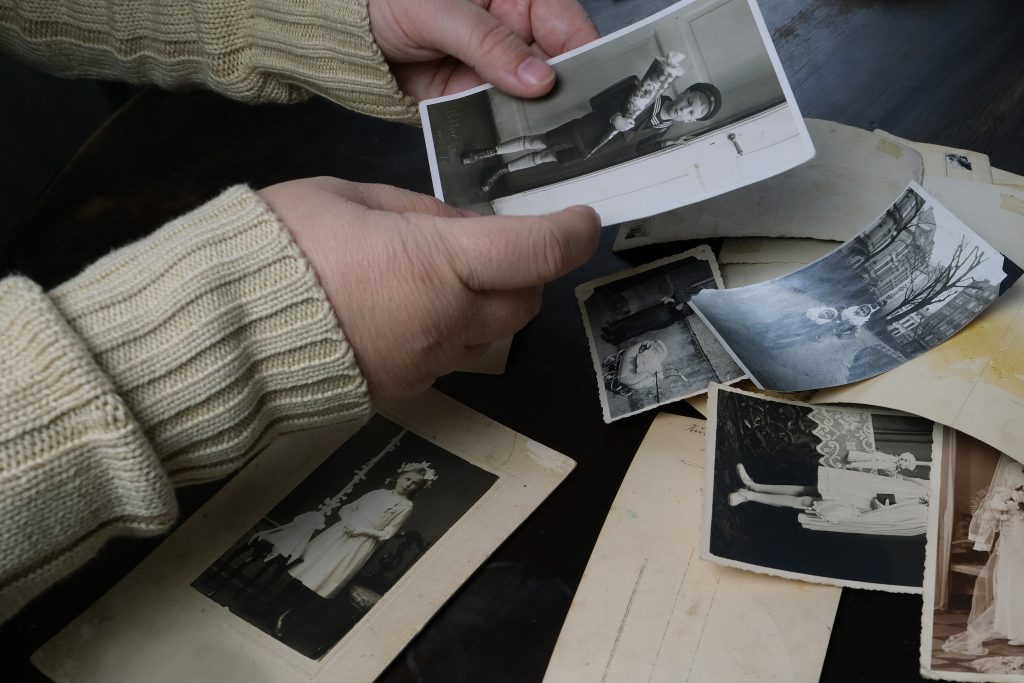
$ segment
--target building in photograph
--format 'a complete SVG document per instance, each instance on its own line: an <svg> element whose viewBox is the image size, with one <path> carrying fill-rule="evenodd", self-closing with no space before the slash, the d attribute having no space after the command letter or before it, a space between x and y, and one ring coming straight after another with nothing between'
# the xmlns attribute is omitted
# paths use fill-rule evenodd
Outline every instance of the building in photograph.
<svg viewBox="0 0 1024 683"><path fill-rule="evenodd" d="M986 280L961 289L942 305L926 308L888 326L898 344L908 350L933 348L955 334L975 318L993 301L998 297L998 287Z"/></svg>

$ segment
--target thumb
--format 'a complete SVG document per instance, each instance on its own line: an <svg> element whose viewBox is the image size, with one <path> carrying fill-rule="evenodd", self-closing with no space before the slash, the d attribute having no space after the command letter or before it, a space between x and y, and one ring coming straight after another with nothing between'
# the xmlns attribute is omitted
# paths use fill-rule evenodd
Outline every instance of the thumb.
<svg viewBox="0 0 1024 683"><path fill-rule="evenodd" d="M584 263L595 252L600 232L600 219L592 207L575 206L553 214L526 217L494 216L449 220L441 233L445 236L453 258L453 267L465 285L475 291L519 289L541 285L566 273Z"/></svg>
<svg viewBox="0 0 1024 683"><path fill-rule="evenodd" d="M442 8L435 7L423 17L425 24L420 29L420 39L435 49L454 56L472 68L484 79L510 95L521 97L535 97L547 93L555 83L555 72L506 24L476 3L465 0L447 0Z"/></svg>

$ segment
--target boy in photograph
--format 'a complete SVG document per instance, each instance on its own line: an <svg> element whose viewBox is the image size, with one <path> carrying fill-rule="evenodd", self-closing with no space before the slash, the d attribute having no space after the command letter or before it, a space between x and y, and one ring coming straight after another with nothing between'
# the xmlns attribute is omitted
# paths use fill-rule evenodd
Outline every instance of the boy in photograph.
<svg viewBox="0 0 1024 683"><path fill-rule="evenodd" d="M601 149L615 135L627 135L629 140L636 139L636 152L638 156L685 141L685 136L669 140L660 140L661 135L675 122L707 121L721 109L721 92L711 83L695 83L674 99L662 93L685 72L680 65L685 56L678 52L671 52L664 58L657 58L642 78L634 76L622 80L589 100L591 112L541 134L516 137L489 148L465 152L461 157L464 165L501 155L523 152L530 152L503 165L484 179L480 188L488 193L499 179L510 173L549 163L566 164L584 159ZM658 135L642 135L650 131L658 131Z"/></svg>

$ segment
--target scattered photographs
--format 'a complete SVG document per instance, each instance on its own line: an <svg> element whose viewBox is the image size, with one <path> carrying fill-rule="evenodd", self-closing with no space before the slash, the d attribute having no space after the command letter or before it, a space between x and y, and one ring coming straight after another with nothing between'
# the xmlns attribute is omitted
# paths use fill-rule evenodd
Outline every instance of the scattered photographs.
<svg viewBox="0 0 1024 683"><path fill-rule="evenodd" d="M546 213L574 204L591 204L607 225L692 203L780 173L812 157L813 147L754 0L683 0L645 20L553 61L559 81L553 93L537 100L518 100L486 87L420 104L436 195L450 204L486 213L509 214Z"/></svg>
<svg viewBox="0 0 1024 683"><path fill-rule="evenodd" d="M379 416L358 432L192 582L193 587L249 623L306 656L318 660L352 628L400 578L497 480L493 475Z"/></svg>
<svg viewBox="0 0 1024 683"><path fill-rule="evenodd" d="M581 285L576 290L589 342L593 365L600 384L599 391L604 418L608 422L704 392L710 383L729 383L741 378L743 373L700 318L694 315L687 301L703 288L723 286L710 248L703 246L684 253Z"/></svg>
<svg viewBox="0 0 1024 683"><path fill-rule="evenodd" d="M692 305L759 387L788 392L836 386L879 375L939 345L967 325L1019 278L1022 269L990 246L913 182L877 220L829 255L792 274L763 283L727 290L708 290L693 298Z"/></svg>
<svg viewBox="0 0 1024 683"><path fill-rule="evenodd" d="M950 430L937 506L931 512L922 633L921 664L925 677L961 681L1024 681L1024 465L966 435Z"/></svg>
<svg viewBox="0 0 1024 683"><path fill-rule="evenodd" d="M932 470L941 461L941 429L930 421L906 414L831 406L809 406L716 386L710 391L702 557L726 565L779 576L842 586L917 593L922 587Z"/></svg>

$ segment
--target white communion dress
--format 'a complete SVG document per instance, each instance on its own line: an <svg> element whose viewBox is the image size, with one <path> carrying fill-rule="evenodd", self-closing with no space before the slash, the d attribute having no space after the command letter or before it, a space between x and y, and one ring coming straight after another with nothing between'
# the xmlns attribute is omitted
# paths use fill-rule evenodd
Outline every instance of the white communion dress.
<svg viewBox="0 0 1024 683"><path fill-rule="evenodd" d="M413 508L413 504L409 499L390 490L380 490L370 491L352 503L341 508L339 521L329 527L311 541L303 553L301 561L287 569L293 577L324 598L333 598L364 565L379 544L389 539L398 532ZM346 528L361 530L365 529L377 532L378 537L363 535L351 535Z"/></svg>
<svg viewBox="0 0 1024 683"><path fill-rule="evenodd" d="M1024 465L1003 454L997 466L988 492L972 518L969 534L976 550L990 551L989 559L975 583L971 611L965 632L951 636L942 646L946 652L973 655L985 655L989 651L982 645L985 641L1003 638L1013 641L1024 641L1024 514L1017 512L1008 519L1000 521L986 511L991 510L989 503L995 496L1004 496L1007 490L1024 484Z"/></svg>
<svg viewBox="0 0 1024 683"><path fill-rule="evenodd" d="M799 515L798 520L803 527L818 531L904 536L924 534L927 529L929 481L910 478L904 479L851 470L818 467L818 490L822 500L814 503L813 510ZM895 502L872 510L872 501L880 496L892 496Z"/></svg>

